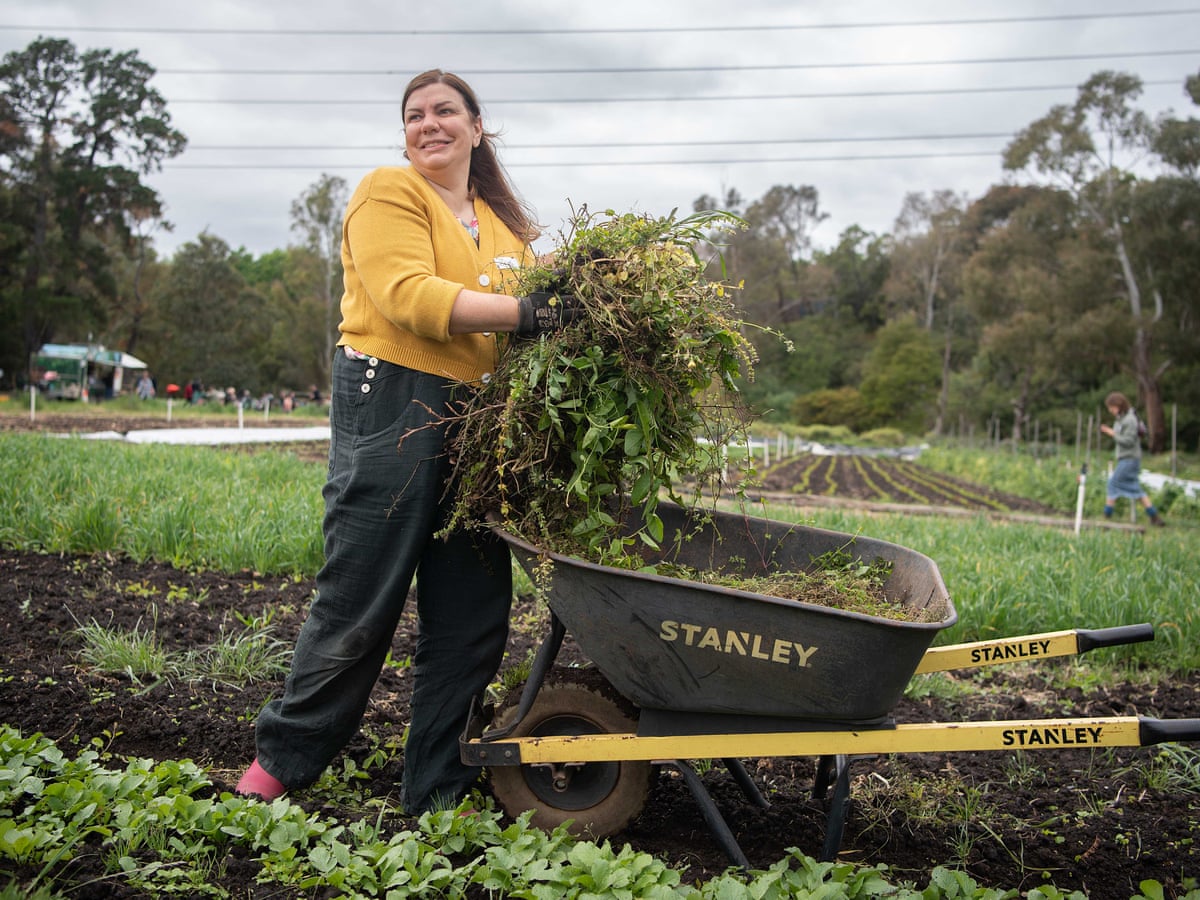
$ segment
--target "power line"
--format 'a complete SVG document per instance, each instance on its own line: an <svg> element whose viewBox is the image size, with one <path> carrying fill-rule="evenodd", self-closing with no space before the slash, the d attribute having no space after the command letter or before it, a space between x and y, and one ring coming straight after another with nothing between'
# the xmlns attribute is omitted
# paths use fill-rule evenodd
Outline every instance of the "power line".
<svg viewBox="0 0 1200 900"><path fill-rule="evenodd" d="M951 152L804 156L800 157L739 158L711 159L587 161L565 160L538 162L505 162L505 168L522 168L633 167L762 164L904 160L997 156L999 151L963 151ZM313 164L167 163L163 165L164 170L235 170L280 171L290 170L361 171L376 165L359 166L340 164L329 166Z"/></svg>
<svg viewBox="0 0 1200 900"><path fill-rule="evenodd" d="M886 20L859 22L768 24L701 26L570 28L386 29L305 29L120 26L63 26L0 24L0 30L47 31L67 31L107 33L320 36L456 36L644 34L773 31L808 31L877 28L961 26L1161 17L1200 14L1200 8L1176 9L975 18L915 20Z"/></svg>
<svg viewBox="0 0 1200 900"><path fill-rule="evenodd" d="M810 137L768 139L681 141L586 142L552 143L502 143L503 150L572 149L615 149L666 148L707 146L753 146L787 144L922 141L1011 138L1012 132L986 132L978 133L872 136ZM363 151L394 150L398 144L356 145L188 145L188 151Z"/></svg>
<svg viewBox="0 0 1200 900"><path fill-rule="evenodd" d="M792 100L897 97L905 96L966 95L990 93L1077 90L1077 84L1042 85L988 86L964 88L943 88L859 91L841 91L777 94L739 95L685 95L606 97L493 99L486 102L488 106L511 105L645 103L672 102L775 101ZM396 98L374 99L255 98L217 99L213 98L170 98L171 104L286 105L395 106ZM1142 81L1143 86L1179 85L1178 79Z"/></svg>
<svg viewBox="0 0 1200 900"><path fill-rule="evenodd" d="M777 71L934 66L1082 61L1106 59L1153 58L1200 54L1200 49L1179 49L1061 55L905 61L808 63L744 65L644 66L589 68L495 69L455 69L456 73L465 77L518 75L586 75ZM178 69L167 68L155 70L161 75L331 76L410 76L411 71L395 69L232 69L210 68Z"/></svg>

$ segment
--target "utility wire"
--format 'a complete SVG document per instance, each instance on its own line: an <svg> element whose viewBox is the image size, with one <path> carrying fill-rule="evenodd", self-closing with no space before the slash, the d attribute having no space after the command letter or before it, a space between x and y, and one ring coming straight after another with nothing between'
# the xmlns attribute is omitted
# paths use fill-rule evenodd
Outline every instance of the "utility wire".
<svg viewBox="0 0 1200 900"><path fill-rule="evenodd" d="M998 156L999 150L983 151L943 152L900 154L829 155L793 157L705 159L588 161L562 160L539 162L505 162L505 168L580 168L680 166L721 166L725 165L871 161ZM358 166L343 164L328 166L304 164L175 163L163 162L163 171L180 169L199 170L236 170L281 171L287 170L360 171L376 164Z"/></svg>
<svg viewBox="0 0 1200 900"><path fill-rule="evenodd" d="M70 31L100 33L114 33L319 36L460 36L646 34L772 31L800 31L947 26L962 26L1162 17L1200 14L1200 8L1175 9L969 18L791 24L766 24L702 26L547 28L403 29L312 29L121 26L47 25L0 24L0 30L47 31Z"/></svg>
<svg viewBox="0 0 1200 900"><path fill-rule="evenodd" d="M767 64L753 65L638 66L593 68L489 69L454 69L456 73L465 77L518 75L588 75L776 71L906 67L1082 61L1106 59L1152 58L1200 54L1200 49L1179 49L1039 56L901 61ZM155 71L159 75L329 76L411 76L411 71L396 69L283 69L160 68Z"/></svg>
<svg viewBox="0 0 1200 900"><path fill-rule="evenodd" d="M766 101L948 95L967 95L989 93L1077 90L1077 84L1042 85L988 86L969 88L942 88L862 91L842 91L778 94L746 95L690 95L554 98L537 97L517 99L493 99L486 102L488 106L509 105L646 103L673 102ZM396 105L396 98L374 99L254 98L169 98L171 104L304 105L332 105L347 106ZM1143 86L1178 85L1179 81L1174 79L1143 81Z"/></svg>
<svg viewBox="0 0 1200 900"><path fill-rule="evenodd" d="M869 142L922 141L1011 138L1012 132L986 132L957 134L783 138L769 139L681 141L585 142L553 143L502 143L503 150L570 149L618 149L663 147L756 146L764 145ZM189 144L187 150L222 151L362 151L393 150L398 144L360 145L199 145Z"/></svg>

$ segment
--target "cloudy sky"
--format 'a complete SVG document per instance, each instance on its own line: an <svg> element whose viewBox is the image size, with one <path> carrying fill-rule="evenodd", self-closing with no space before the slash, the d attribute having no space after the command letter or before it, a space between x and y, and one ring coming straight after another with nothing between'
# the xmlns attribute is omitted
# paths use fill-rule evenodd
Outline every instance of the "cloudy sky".
<svg viewBox="0 0 1200 900"><path fill-rule="evenodd" d="M1078 84L1104 68L1139 75L1146 84L1139 106L1150 114L1200 115L1182 90L1185 77L1200 71L1200 2L1151 0L1147 10L1133 0L751 0L606 0L594 4L559 0L339 0L192 0L0 0L0 53L21 48L40 35L68 38L79 48L135 49L157 72L154 82L190 146L150 180L165 200L175 231L156 240L165 255L205 231L258 255L291 244L290 203L324 174L340 176L351 186L376 165L403 164L399 99L411 75L435 66L463 74L484 103L485 126L501 133L501 159L552 239L576 207L665 214L734 189L751 201L776 184L813 185L828 218L813 236L818 247L830 247L850 224L878 233L890 231L906 194L950 189L974 198L1005 178L1000 154L1011 136L1058 104L1073 102Z"/></svg>

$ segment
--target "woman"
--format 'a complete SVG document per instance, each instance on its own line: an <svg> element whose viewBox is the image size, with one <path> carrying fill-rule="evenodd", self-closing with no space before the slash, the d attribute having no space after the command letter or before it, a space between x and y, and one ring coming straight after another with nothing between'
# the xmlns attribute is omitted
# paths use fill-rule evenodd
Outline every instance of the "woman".
<svg viewBox="0 0 1200 900"><path fill-rule="evenodd" d="M1107 497L1103 515L1107 518L1112 518L1116 499L1122 497L1140 501L1153 525L1158 526L1164 525L1151 501L1142 488L1139 480L1141 454L1139 428L1137 416L1126 396L1120 392L1112 392L1106 397L1105 404L1114 419L1114 426L1100 425L1101 433L1114 438L1116 463L1107 485Z"/></svg>
<svg viewBox="0 0 1200 900"><path fill-rule="evenodd" d="M436 539L448 508L445 416L457 396L488 380L497 360L497 331L532 336L564 324L563 306L552 296L509 297L516 268L529 261L537 228L501 170L474 91L457 76L433 69L415 77L404 92L403 105L407 167L378 168L361 182L348 204L343 227L344 297L332 380L330 453L323 527L326 561L317 577L317 595L299 636L283 695L266 705L256 724L257 756L236 787L239 793L268 799L312 783L355 733L388 650L415 577L420 634L415 654L412 717L405 748L402 803L409 814L453 805L468 791L480 770L460 763L457 740L472 701L494 678L506 646L511 595L511 567L506 546L491 533L463 532Z"/></svg>

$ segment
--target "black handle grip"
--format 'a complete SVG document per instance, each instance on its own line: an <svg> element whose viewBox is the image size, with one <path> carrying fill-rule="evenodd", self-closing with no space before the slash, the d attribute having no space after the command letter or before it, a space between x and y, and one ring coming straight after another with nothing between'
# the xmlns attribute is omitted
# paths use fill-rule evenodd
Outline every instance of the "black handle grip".
<svg viewBox="0 0 1200 900"><path fill-rule="evenodd" d="M1141 746L1147 746L1159 743L1181 741L1195 741L1200 740L1200 719L1186 719L1164 720L1146 717L1139 717L1139 735Z"/></svg>
<svg viewBox="0 0 1200 900"><path fill-rule="evenodd" d="M1089 630L1085 629L1077 630L1077 652L1082 653L1094 649L1150 641L1154 639L1153 625L1147 623Z"/></svg>

